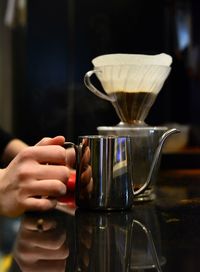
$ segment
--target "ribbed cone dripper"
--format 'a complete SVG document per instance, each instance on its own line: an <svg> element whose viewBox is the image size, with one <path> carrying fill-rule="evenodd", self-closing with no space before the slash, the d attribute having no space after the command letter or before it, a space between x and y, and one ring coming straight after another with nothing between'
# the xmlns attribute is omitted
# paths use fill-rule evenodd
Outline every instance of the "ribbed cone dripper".
<svg viewBox="0 0 200 272"><path fill-rule="evenodd" d="M96 74L100 81L105 91L113 100L112 104L115 108L118 115L121 121L128 124L143 123L146 117L156 98L158 93L162 87L170 71L170 67L165 66L151 65L117 65L115 66L108 66L98 67Z"/></svg>
<svg viewBox="0 0 200 272"><path fill-rule="evenodd" d="M85 74L85 83L87 87L97 95L104 99L109 100L113 105L121 121L125 124L145 124L144 122L157 96L170 72L171 68L170 66L172 59L169 55L161 54L153 56L145 55L114 54L110 55L106 55L95 58L92 62L94 65L94 70ZM90 80L90 76L95 73L106 93L106 95L97 90L92 84Z"/></svg>

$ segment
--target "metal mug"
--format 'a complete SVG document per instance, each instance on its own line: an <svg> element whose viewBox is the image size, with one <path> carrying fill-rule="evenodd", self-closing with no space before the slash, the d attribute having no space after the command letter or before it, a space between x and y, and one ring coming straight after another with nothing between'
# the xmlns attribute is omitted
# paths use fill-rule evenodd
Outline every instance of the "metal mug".
<svg viewBox="0 0 200 272"><path fill-rule="evenodd" d="M78 136L78 145L72 144L76 151L76 174L75 197L76 204L79 208L101 210L124 210L132 207L135 195L144 191L148 185L148 181L144 182L143 187L136 191L135 192L133 184L133 174L131 137L127 136L112 136L90 135L85 136ZM70 143L65 143L69 146L70 146Z"/></svg>

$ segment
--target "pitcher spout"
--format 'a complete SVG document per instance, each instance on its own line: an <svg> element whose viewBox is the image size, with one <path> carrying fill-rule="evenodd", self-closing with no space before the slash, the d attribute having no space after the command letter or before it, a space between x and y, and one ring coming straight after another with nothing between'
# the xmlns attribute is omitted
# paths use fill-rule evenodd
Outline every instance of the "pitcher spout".
<svg viewBox="0 0 200 272"><path fill-rule="evenodd" d="M159 160L161 155L163 146L167 138L172 135L176 133L180 133L180 130L179 130L175 128L171 128L173 129L169 129L163 133L159 140L157 148L156 148L152 163L150 169L147 179L143 186L134 194L135 196L140 194L146 190L151 183L153 174L156 169L158 169Z"/></svg>
<svg viewBox="0 0 200 272"><path fill-rule="evenodd" d="M159 145L160 147L160 152L162 149L163 145L167 138L173 134L180 133L180 130L179 130L175 128L171 128L173 129L169 129L161 136Z"/></svg>

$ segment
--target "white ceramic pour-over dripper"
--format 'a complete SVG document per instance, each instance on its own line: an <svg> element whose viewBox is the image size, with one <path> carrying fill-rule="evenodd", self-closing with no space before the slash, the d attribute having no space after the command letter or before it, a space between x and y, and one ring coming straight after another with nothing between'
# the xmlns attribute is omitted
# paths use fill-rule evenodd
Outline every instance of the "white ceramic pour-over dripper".
<svg viewBox="0 0 200 272"><path fill-rule="evenodd" d="M113 105L121 121L125 124L145 124L144 121L147 116L150 109L170 72L171 68L170 66L172 59L169 55L161 54L153 56L145 55L116 54L100 56L92 60L95 69L86 73L84 80L85 84L88 88L90 90L98 96L111 102ZM106 94L98 90L91 82L90 78L94 73L99 80Z"/></svg>

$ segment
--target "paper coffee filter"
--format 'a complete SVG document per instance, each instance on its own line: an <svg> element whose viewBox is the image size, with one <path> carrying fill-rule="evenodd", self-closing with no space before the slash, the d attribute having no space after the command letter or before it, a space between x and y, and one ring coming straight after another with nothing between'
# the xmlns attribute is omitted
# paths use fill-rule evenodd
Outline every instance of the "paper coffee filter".
<svg viewBox="0 0 200 272"><path fill-rule="evenodd" d="M96 75L100 81L104 90L107 94L119 92L128 92L126 93L135 92L152 92L156 94L160 91L164 83L170 72L171 67L167 66L151 65L121 65L117 65L97 67L96 69Z"/></svg>
<svg viewBox="0 0 200 272"><path fill-rule="evenodd" d="M122 54L116 53L118 54L112 54L102 55L97 57L92 60L94 67L96 67L108 65L117 65L126 64L131 65L129 64L146 65L157 65L170 66L172 62L172 58L170 55L163 53L155 55L134 54Z"/></svg>

